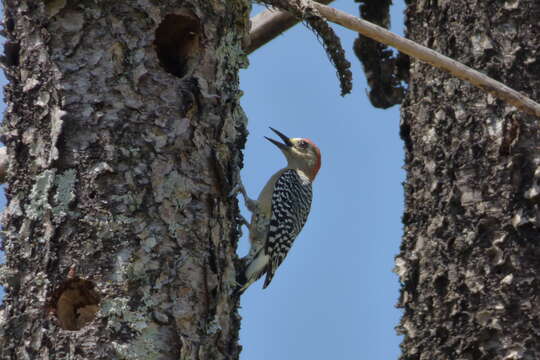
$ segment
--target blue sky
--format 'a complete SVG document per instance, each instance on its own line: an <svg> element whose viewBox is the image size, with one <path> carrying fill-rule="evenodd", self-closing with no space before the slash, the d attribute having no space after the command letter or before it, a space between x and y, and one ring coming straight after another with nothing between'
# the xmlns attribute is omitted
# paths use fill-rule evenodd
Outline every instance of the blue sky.
<svg viewBox="0 0 540 360"><path fill-rule="evenodd" d="M341 360L356 359L383 360L398 358L400 339L394 331L402 311L395 309L399 287L397 276L392 273L394 257L398 252L402 232L401 217L403 210L403 146L399 136L399 108L380 110L372 107L366 96L367 85L361 66L351 49L356 33L335 26L354 69L354 92L342 99L335 71L314 34L302 26L297 26L250 56L250 68L241 72L242 105L249 119L250 134L245 151L245 167L242 171L242 178L251 197L256 198L269 176L286 164L282 154L262 136L274 136L267 127L271 126L292 137L309 137L320 147L322 154L322 167L315 182L312 210L306 225L268 288L262 291L262 280L251 286L242 297L240 314L243 318L240 340L243 347L242 360L308 359L313 360ZM402 34L404 1L398 0L392 8L392 31ZM331 5L352 14L358 14L357 4L350 0L338 0ZM239 255L248 253L247 233L240 242ZM5 77L1 72L0 83L5 84ZM264 9L256 5L254 14ZM2 195L0 207L6 206Z"/></svg>
<svg viewBox="0 0 540 360"><path fill-rule="evenodd" d="M316 37L303 26L297 26L250 56L250 67L241 72L242 104L249 118L249 135L245 153L245 167L242 171L242 178L251 197L256 197L270 175L285 164L284 156L262 136L274 136L267 126L271 126L292 137L308 137L318 144L322 153L322 167L314 184L314 200L308 222L268 288L262 291L262 280L251 286L242 297L240 312L243 318L240 340L243 347L241 360L299 359L322 360L334 359L338 360L357 359L381 360L398 359L400 338L394 331L402 312L394 307L399 295L399 283L396 275L392 272L394 257L398 252L402 232L401 217L403 210L403 144L399 137L399 107L381 111L372 107L366 96L367 85L361 66L351 49L356 33L334 26L353 65L354 92L342 99L335 72ZM393 32L403 33L403 1L393 1L392 14ZM338 0L331 5L352 14L358 14L357 4L350 0ZM244 239L239 249L241 255L247 253L248 241ZM254 13L261 11L262 7L254 7Z"/></svg>

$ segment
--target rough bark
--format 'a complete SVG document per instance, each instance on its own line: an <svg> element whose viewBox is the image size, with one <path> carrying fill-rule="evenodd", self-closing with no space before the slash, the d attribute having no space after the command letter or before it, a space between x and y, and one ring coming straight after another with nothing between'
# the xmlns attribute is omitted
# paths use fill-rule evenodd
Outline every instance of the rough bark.
<svg viewBox="0 0 540 360"><path fill-rule="evenodd" d="M6 288L0 334L0 359L237 359L240 348L238 341L239 319L236 300L229 296L235 279L237 205L227 195L238 176L246 130L246 119L239 105L238 70L247 63L241 46L249 30L249 0L212 1L204 0L127 1L4 0L7 42L3 59L9 83L5 90L7 105L3 133L9 159L7 196L9 201L4 217L6 264L0 273Z"/></svg>
<svg viewBox="0 0 540 360"><path fill-rule="evenodd" d="M540 359L540 259L539 225L540 135L538 120L436 69L413 60L411 66L409 91L402 109L401 134L406 146L406 165L404 237L400 255L396 259L396 269L403 283L399 305L405 309L399 329L404 335L401 359ZM536 0L515 0L499 1L475 0L431 1L421 0L408 3L407 18L408 37L484 72L536 100L540 100L540 22L540 3Z"/></svg>

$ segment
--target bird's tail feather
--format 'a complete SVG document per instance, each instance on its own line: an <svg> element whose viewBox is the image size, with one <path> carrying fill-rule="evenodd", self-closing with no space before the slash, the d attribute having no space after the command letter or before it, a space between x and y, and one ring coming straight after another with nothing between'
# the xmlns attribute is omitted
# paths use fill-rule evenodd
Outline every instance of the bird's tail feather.
<svg viewBox="0 0 540 360"><path fill-rule="evenodd" d="M238 283L239 283L239 287L236 293L240 295L254 282L258 280L267 270L267 267L269 263L269 256L265 254L264 249L261 249L253 259L253 260L246 264L245 271L240 275Z"/></svg>

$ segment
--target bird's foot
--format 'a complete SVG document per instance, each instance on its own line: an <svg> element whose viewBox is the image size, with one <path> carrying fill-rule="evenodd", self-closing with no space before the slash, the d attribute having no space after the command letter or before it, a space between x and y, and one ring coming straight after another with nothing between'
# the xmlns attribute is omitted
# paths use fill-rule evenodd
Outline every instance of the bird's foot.
<svg viewBox="0 0 540 360"><path fill-rule="evenodd" d="M258 213L258 201L252 199L248 196L244 186L241 181L232 189L233 190L229 193L229 197L235 196L239 191L242 195L244 199L244 203L246 207L250 212L254 213ZM245 222L246 224L250 224L246 221Z"/></svg>
<svg viewBox="0 0 540 360"><path fill-rule="evenodd" d="M239 218L241 225L244 225L249 228L250 227L250 223L245 217L240 214L239 213Z"/></svg>
<svg viewBox="0 0 540 360"><path fill-rule="evenodd" d="M228 197L234 197L240 192L243 187L243 184L240 182L239 182L232 188L228 195Z"/></svg>

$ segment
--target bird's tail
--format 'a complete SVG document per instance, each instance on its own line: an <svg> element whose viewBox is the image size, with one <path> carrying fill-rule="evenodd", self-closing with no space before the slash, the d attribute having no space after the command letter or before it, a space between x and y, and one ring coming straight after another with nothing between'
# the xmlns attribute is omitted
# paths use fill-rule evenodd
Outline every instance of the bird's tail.
<svg viewBox="0 0 540 360"><path fill-rule="evenodd" d="M268 271L263 285L263 289L267 288L267 287L270 283L272 281L273 275L276 273L273 271Z"/></svg>
<svg viewBox="0 0 540 360"><path fill-rule="evenodd" d="M267 267L269 263L269 256L265 254L264 249L261 249L251 261L247 260L250 261L246 263L245 270L240 275L238 281L239 286L235 293L241 295L252 283L256 281L267 271Z"/></svg>

